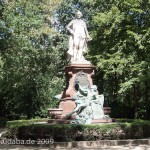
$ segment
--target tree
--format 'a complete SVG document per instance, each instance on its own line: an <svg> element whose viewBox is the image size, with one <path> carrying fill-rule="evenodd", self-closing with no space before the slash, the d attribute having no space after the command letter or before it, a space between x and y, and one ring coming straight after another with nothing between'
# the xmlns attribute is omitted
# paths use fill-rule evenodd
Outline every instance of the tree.
<svg viewBox="0 0 150 150"><path fill-rule="evenodd" d="M61 42L61 36L55 29L52 20L55 16L54 17L54 12L57 7L60 3L60 0L52 1L54 0L34 0L30 1L26 0L13 0L9 1L4 1L1 4L2 8L1 27L1 41L2 45L1 49L0 64L1 67L0 72L0 88L1 106L0 115L7 116L12 119L21 117L28 118L39 116L43 117L47 115L47 108L55 106L57 102L53 100L53 96L59 91L63 84L62 75L58 75L58 73L64 65L61 60L62 48L60 44Z"/></svg>
<svg viewBox="0 0 150 150"><path fill-rule="evenodd" d="M74 13L78 9L82 11L85 19L88 23L88 28L93 39L89 45L89 51L86 55L89 60L96 66L97 70L95 80L98 81L99 92L104 93L105 97L105 105L112 105L112 115L115 117L125 117L144 118L148 118L149 114L149 87L150 85L148 81L150 77L149 70L150 63L149 46L149 37L150 33L149 22L149 13L150 2L147 0L118 0L100 0L102 1L96 0L67 0L62 3L60 8L58 12L59 14L59 19L62 24L61 28L62 32L66 34L64 26L71 20ZM63 4L67 2L67 5Z"/></svg>
<svg viewBox="0 0 150 150"><path fill-rule="evenodd" d="M104 85L103 86L103 90L108 96L111 101L108 103L117 102L121 102L123 105L128 107L128 111L132 115L129 117L133 117L132 114L134 115L135 118L146 118L148 115L148 109L150 105L148 103L148 95L147 91L149 86L148 82L149 78L149 67L150 63L149 46L149 36L150 31L148 17L149 19L149 10L150 2L145 0L141 0L131 1L125 0L123 1L110 1L105 6L105 2L99 2L100 5L104 6L103 11L99 10L93 18L93 23L96 27L92 33L94 38L92 45L89 55L92 56L99 71L99 74L101 74ZM133 113L129 111L130 109L134 109ZM144 87L145 82L148 87Z"/></svg>

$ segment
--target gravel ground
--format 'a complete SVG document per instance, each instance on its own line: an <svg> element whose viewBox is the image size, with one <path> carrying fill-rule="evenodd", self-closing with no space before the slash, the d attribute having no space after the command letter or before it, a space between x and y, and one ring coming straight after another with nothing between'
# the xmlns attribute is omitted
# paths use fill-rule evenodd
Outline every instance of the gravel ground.
<svg viewBox="0 0 150 150"><path fill-rule="evenodd" d="M146 150L150 150L150 145L135 145L129 146L125 145L127 146L103 146L92 148L71 148L73 149L59 148L59 149L57 148L57 150ZM31 146L15 145L0 145L0 150L56 150L56 149L52 148L35 146Z"/></svg>

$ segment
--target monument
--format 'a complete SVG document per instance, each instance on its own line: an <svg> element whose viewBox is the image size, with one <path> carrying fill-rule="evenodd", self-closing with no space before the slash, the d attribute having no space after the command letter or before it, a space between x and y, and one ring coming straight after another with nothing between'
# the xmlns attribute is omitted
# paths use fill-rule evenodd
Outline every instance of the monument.
<svg viewBox="0 0 150 150"><path fill-rule="evenodd" d="M86 61L83 55L83 51L84 53L87 49L87 41L90 41L91 39L91 37L89 35L85 22L81 19L82 15L82 14L79 10L76 15L76 19L71 21L67 26L66 29L67 27L67 29L70 33L69 44L69 48L68 52L67 52L70 57L70 61L72 62L77 61Z"/></svg>
<svg viewBox="0 0 150 150"><path fill-rule="evenodd" d="M110 112L110 108L109 107L105 108L103 108L104 100L104 96L98 94L97 87L96 85L93 85L93 81L92 78L94 74L95 70L95 66L92 65L90 61L85 60L83 53L87 51L87 42L93 39L90 38L86 25L86 23L81 19L83 15L80 11L77 11L76 15L76 19L72 20L66 27L70 34L69 39L69 47L67 53L70 61L68 65L68 66L65 67L66 81L66 86L62 93L56 96L59 100L59 108L53 109L48 109L48 112L51 117L51 118L48 123L64 123L81 124L85 124L107 122L112 122L112 119L108 116Z"/></svg>

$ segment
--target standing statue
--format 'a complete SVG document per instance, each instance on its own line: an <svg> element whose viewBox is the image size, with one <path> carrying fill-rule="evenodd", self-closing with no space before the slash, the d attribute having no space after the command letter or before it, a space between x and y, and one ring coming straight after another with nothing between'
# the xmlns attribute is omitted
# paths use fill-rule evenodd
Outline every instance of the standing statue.
<svg viewBox="0 0 150 150"><path fill-rule="evenodd" d="M83 55L83 52L85 52L87 48L87 41L90 41L91 40L91 36L90 38L86 25L86 23L80 18L83 16L81 12L79 11L77 11L76 15L76 19L71 21L66 27L67 29L70 33L71 34L69 40L69 49L67 53L69 54L71 62L74 61L85 61L85 59Z"/></svg>

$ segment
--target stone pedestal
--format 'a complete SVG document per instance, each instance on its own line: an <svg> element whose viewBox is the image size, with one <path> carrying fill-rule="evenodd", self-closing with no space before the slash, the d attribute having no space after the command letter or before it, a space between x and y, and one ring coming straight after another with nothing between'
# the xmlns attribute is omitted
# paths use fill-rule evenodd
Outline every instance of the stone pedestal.
<svg viewBox="0 0 150 150"><path fill-rule="evenodd" d="M69 66L66 66L65 69L67 86L65 90L64 89L63 97L61 98L71 97L75 94L78 89L77 90L76 84L78 83L82 86L89 86L89 88L92 84L93 86L92 77L94 74L95 67L89 64L73 64Z"/></svg>
<svg viewBox="0 0 150 150"><path fill-rule="evenodd" d="M52 119L51 119L47 122L52 123L63 123L65 124L70 123L71 120L75 118L75 114L70 117L72 118L66 119L66 115L73 111L76 106L74 101L72 98L78 90L78 84L81 86L88 86L89 88L93 85L93 81L92 78L95 72L95 66L94 66L90 63L85 61L84 63L82 62L75 62L65 67L66 82L66 86L62 93L62 95L61 99L59 103L59 108L57 109L48 109L48 112ZM97 120L93 120L92 123L109 123L113 121L110 119L99 119ZM111 111L111 108L109 107L104 107L104 111L105 115L109 115Z"/></svg>
<svg viewBox="0 0 150 150"><path fill-rule="evenodd" d="M51 119L47 121L49 122L47 123L54 124L70 124L71 120L72 119ZM105 118L107 119L104 118L102 119L93 119L91 124L95 124L104 123L110 123L114 122L114 120L110 118Z"/></svg>
<svg viewBox="0 0 150 150"><path fill-rule="evenodd" d="M60 101L59 108L63 109L61 118L63 118L75 108L75 104L73 98L72 100L72 96L78 91L77 83L78 83L82 86L89 86L89 88L92 84L93 86L92 77L94 74L95 67L90 64L76 63L78 64L72 64L68 66L65 67L66 81L67 84L66 87L63 92L62 97Z"/></svg>

